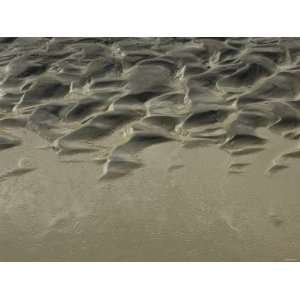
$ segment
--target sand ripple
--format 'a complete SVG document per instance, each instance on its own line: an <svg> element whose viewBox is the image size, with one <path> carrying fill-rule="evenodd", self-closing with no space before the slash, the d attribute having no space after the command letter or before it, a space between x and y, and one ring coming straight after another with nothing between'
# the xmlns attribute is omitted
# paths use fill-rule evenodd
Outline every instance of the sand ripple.
<svg viewBox="0 0 300 300"><path fill-rule="evenodd" d="M286 169L290 160L299 158L298 142L300 121L300 40L293 38L225 38L215 39L193 38L10 38L0 40L0 151L22 144L22 140L15 135L15 128L24 128L37 134L49 143L49 147L61 155L73 155L92 152L105 162L100 178L117 178L145 165L139 160L139 153L150 146L167 142L183 148L216 146L233 156L253 156L274 144L267 132L277 134L296 143L294 148L286 151L268 171L273 174ZM233 164L229 168L230 173L240 172L247 164ZM108 151L103 154L103 147Z"/></svg>

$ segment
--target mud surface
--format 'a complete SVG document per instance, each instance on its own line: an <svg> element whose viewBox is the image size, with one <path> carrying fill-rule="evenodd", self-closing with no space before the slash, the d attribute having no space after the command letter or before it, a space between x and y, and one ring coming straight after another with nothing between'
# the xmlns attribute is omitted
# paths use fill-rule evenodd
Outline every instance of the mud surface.
<svg viewBox="0 0 300 300"><path fill-rule="evenodd" d="M0 260L29 260L72 261L76 260L125 261L288 261L299 260L300 242L299 168L300 148L300 39L291 38L22 38L1 38L0 43Z"/></svg>

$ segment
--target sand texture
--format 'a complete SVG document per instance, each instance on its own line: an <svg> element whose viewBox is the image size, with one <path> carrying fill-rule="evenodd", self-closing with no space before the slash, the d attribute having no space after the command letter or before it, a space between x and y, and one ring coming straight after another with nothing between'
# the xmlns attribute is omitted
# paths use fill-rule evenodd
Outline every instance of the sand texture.
<svg viewBox="0 0 300 300"><path fill-rule="evenodd" d="M300 186L298 182L300 175L300 39L294 38L0 38L0 261L296 261L300 259Z"/></svg>

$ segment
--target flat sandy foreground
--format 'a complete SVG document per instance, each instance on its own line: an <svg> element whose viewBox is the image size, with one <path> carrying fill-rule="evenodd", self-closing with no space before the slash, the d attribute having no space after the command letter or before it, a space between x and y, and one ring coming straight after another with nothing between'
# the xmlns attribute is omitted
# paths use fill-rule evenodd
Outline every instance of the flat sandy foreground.
<svg viewBox="0 0 300 300"><path fill-rule="evenodd" d="M294 38L71 38L2 38L0 42L0 261L296 261L300 259L300 164L300 40Z"/></svg>

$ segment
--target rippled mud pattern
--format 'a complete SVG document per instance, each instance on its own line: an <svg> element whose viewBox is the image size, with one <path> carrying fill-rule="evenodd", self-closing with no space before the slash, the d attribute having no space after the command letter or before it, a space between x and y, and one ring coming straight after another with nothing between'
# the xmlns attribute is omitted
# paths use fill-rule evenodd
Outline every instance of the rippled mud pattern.
<svg viewBox="0 0 300 300"><path fill-rule="evenodd" d="M23 127L41 136L58 155L72 155L80 153L101 151L102 159L106 161L101 178L114 178L124 175L144 165L138 159L138 152L154 144L174 141L185 147L194 147L215 144L233 156L249 155L273 145L263 134L258 133L258 128L266 128L295 142L295 148L282 156L283 160L298 158L297 141L300 135L299 127L300 123L300 63L299 58L300 40L288 38L275 39L265 38L192 39L152 38L143 39L89 38L3 38L0 43L1 87L0 110L0 150L18 146L23 142L13 134L14 127ZM273 172L285 169L274 166L268 171Z"/></svg>
<svg viewBox="0 0 300 300"><path fill-rule="evenodd" d="M264 159L267 163L263 170L257 171L263 176L276 176L297 167L300 156L299 138L300 134L300 39L296 38L1 38L0 46L0 154L22 147L27 133L37 136L44 142L37 145L41 150L54 153L58 157L63 170L68 164L95 165L97 181L112 183L143 169L149 168L151 161L143 161L143 153L147 150L148 155L159 145L170 145L170 149L187 152L202 149L218 149L230 157L226 166L226 176L243 176L255 162L258 155L268 152ZM7 182L12 178L30 176L40 168L24 154L16 165L1 171L0 182ZM185 169L185 164L175 160L165 168L170 176ZM271 213L270 220L277 226L282 226L282 221ZM171 157L166 153L158 158L162 163ZM235 228L226 217L222 217L234 232ZM210 259L217 259L212 255Z"/></svg>

